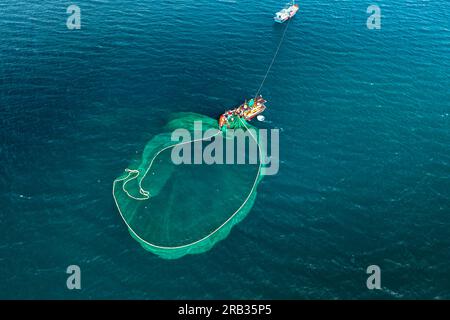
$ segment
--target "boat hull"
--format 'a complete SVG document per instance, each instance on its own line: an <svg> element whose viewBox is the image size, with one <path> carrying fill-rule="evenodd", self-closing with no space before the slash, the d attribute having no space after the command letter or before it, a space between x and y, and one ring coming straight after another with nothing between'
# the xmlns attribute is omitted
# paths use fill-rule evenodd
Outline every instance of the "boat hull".
<svg viewBox="0 0 450 320"><path fill-rule="evenodd" d="M253 104L248 104L245 102L238 107L234 109L226 111L225 113L220 116L218 120L220 129L234 129L236 124L237 123L238 127L240 122L235 122L235 118L239 118L248 121L252 120L255 117L259 115L265 111L266 107L265 103L268 102L261 97L263 96L259 96L251 100Z"/></svg>
<svg viewBox="0 0 450 320"><path fill-rule="evenodd" d="M282 23L283 23L289 19L287 18L282 20L280 19L274 18L274 21L281 24Z"/></svg>

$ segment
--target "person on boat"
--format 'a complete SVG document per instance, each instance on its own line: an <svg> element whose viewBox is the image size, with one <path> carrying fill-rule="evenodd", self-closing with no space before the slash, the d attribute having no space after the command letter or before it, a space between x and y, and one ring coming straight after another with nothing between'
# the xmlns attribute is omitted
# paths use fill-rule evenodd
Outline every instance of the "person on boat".
<svg viewBox="0 0 450 320"><path fill-rule="evenodd" d="M222 114L219 119L219 128L223 128L221 127L226 123L226 119L225 115Z"/></svg>

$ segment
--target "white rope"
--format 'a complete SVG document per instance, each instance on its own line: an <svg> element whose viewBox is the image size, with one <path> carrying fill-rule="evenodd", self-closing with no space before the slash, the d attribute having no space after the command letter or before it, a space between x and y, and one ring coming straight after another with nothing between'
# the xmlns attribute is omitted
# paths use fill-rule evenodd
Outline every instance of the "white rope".
<svg viewBox="0 0 450 320"><path fill-rule="evenodd" d="M139 176L140 172L137 170L125 169L125 171L129 173L127 177L128 177L134 173L138 174L134 177L125 181L122 186L123 191L131 198L135 199L136 200L146 200L150 198L150 196L149 192L144 190L141 185L143 180L144 180L150 169L154 161L159 154L168 149L176 146L203 140L212 138L218 135L222 131L218 130L218 132L211 136L202 138L203 139L197 139L168 146L162 149L157 153L155 155L152 159L147 169L144 174L141 178L138 183L139 189L139 193L145 197L141 198L138 198L133 196L127 191L125 187L128 182L135 179Z"/></svg>
<svg viewBox="0 0 450 320"><path fill-rule="evenodd" d="M224 222L209 234L200 239L190 243L183 245L170 247L166 246L161 246L153 244L141 238L127 222L122 212L115 196L115 187L117 182L125 181L122 185L122 190L132 199L140 201L146 200L150 198L149 192L142 189L141 184L143 180L149 171L155 159L160 153L169 148L184 144L207 139L211 138L221 133L221 130L212 136L180 143L169 146L162 149L153 157L146 171L138 183L139 187L139 192L145 197L138 198L131 195L126 191L125 186L128 182L137 178L140 173L138 170L124 169L129 174L124 178L114 180L112 192L115 203L124 222L135 237L147 245L159 249L172 250L186 248L199 243L209 238L221 229L241 210L248 201L254 190L257 184L258 179L260 175L262 164L262 154L261 149L257 140L243 121L242 123L249 132L252 137L257 144L260 158L260 161L257 174L249 194L239 208ZM136 176L130 178L134 173Z"/></svg>
<svg viewBox="0 0 450 320"><path fill-rule="evenodd" d="M267 70L259 88L255 96L255 100L257 98L261 90L270 71L275 61L277 56L285 37L286 33L287 30L292 19L291 17L288 21L288 22L282 36L280 40L277 48L270 64Z"/></svg>
<svg viewBox="0 0 450 320"><path fill-rule="evenodd" d="M260 157L260 162L257 174L252 187L244 202L241 205L227 220L209 234L200 239L188 244L174 247L160 246L153 244L141 238L132 228L125 219L115 196L115 186L117 182L124 181L122 185L122 189L127 195L129 197L135 200L141 201L148 200L151 196L148 191L144 190L142 187L142 181L144 180L157 156L164 151L175 146L211 138L218 135L222 131L219 131L212 136L180 143L165 147L158 152L152 159L143 176L138 180L139 192L143 197L136 197L130 194L126 189L126 185L130 181L138 178L141 171L129 169L124 170L129 173L125 178L114 180L112 193L115 203L124 222L132 233L141 241L147 245L155 248L168 250L171 249L179 249L189 247L201 242L207 239L217 232L229 222L243 207L247 203L255 188L261 171L262 161L262 153L258 142L246 125L242 122L244 126L250 133L250 134L257 144ZM280 40L274 55L255 96L255 100L260 92L271 69L277 57L279 51L283 42L292 17L288 22Z"/></svg>

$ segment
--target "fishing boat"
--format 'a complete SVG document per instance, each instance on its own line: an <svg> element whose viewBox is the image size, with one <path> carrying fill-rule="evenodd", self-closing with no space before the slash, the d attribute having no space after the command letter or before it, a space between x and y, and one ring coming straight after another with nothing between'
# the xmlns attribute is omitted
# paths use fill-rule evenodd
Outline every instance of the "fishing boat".
<svg viewBox="0 0 450 320"><path fill-rule="evenodd" d="M243 119L247 121L251 121L255 117L259 115L265 111L266 107L265 103L268 102L260 95L255 98L248 101L244 101L241 105L234 109L226 111L219 117L219 128L222 129L226 128L231 129L237 128L241 127L242 121L238 120Z"/></svg>
<svg viewBox="0 0 450 320"><path fill-rule="evenodd" d="M299 9L299 8L298 4L295 4L295 0L293 0L292 3L287 4L284 8L275 14L274 18L275 22L280 23L282 23L293 17L297 12Z"/></svg>

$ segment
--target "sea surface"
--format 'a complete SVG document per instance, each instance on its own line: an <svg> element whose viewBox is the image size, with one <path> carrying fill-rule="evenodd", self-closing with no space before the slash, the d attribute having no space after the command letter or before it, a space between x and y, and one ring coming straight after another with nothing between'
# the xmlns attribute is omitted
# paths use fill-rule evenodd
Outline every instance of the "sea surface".
<svg viewBox="0 0 450 320"><path fill-rule="evenodd" d="M66 25L68 1L0 0L0 298L49 299L242 299L404 299L409 298L450 299L450 7L447 1L388 0L366 1L336 1L301 0L299 13L290 23L278 55L261 92L267 100L266 122L254 125L280 129L280 169L278 175L265 177L259 186L256 203L249 215L209 252L166 261L142 249L129 234L112 200L112 182L142 151L148 140L160 131L172 113L190 111L214 117L256 93L287 25L274 24L271 16L285 4L279 0L173 0L169 1L135 0L76 0L81 10L81 30L68 30ZM66 289L66 267L74 264L81 267L81 290ZM381 8L381 30L367 29L367 6L374 4ZM367 266L380 266L382 290L367 290Z"/></svg>

